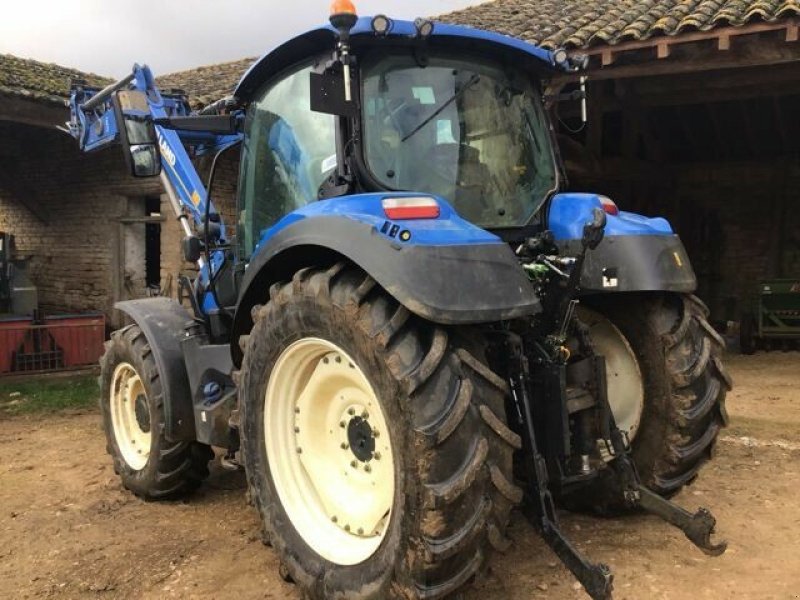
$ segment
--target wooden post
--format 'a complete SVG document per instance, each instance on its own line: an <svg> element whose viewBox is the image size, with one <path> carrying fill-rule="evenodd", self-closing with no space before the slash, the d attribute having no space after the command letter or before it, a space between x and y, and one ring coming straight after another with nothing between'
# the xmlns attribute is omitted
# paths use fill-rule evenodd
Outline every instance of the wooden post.
<svg viewBox="0 0 800 600"><path fill-rule="evenodd" d="M799 32L800 27L797 20L793 20L788 23L786 29L786 42L797 42L800 37Z"/></svg>
<svg viewBox="0 0 800 600"><path fill-rule="evenodd" d="M594 160L598 160L602 154L603 122L603 105L604 99L601 93L604 84L593 83L588 93L589 101L586 140L587 149Z"/></svg>

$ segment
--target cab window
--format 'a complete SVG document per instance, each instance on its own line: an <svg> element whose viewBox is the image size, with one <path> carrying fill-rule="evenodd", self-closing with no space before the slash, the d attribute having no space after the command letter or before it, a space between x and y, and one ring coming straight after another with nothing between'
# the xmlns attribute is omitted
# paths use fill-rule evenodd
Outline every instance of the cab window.
<svg viewBox="0 0 800 600"><path fill-rule="evenodd" d="M335 145L334 118L330 115L311 111L309 96L309 77L311 66L306 65L288 74L278 81L267 84L250 107L246 118L240 175L239 234L240 255L244 260L250 257L263 232L287 214L317 199L318 189L335 167Z"/></svg>

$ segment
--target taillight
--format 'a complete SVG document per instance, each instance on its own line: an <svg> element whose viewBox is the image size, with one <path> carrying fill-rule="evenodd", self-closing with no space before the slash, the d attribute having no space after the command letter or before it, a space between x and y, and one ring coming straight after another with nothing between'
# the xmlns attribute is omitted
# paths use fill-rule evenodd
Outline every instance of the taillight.
<svg viewBox="0 0 800 600"><path fill-rule="evenodd" d="M382 201L382 207L387 218L394 220L429 219L434 219L439 217L440 213L440 207L434 198L427 196L404 197L384 198Z"/></svg>
<svg viewBox="0 0 800 600"><path fill-rule="evenodd" d="M614 215L619 215L619 210L616 204L609 198L605 196L598 196L600 201L603 209L607 214Z"/></svg>

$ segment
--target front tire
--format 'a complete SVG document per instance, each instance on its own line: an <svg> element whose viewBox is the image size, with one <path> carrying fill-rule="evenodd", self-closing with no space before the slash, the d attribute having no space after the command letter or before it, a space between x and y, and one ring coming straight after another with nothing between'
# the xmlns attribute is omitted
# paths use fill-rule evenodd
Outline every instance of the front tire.
<svg viewBox="0 0 800 600"><path fill-rule="evenodd" d="M642 378L643 402L631 448L632 456L643 483L659 494L669 497L694 480L704 463L711 459L718 434L727 422L724 403L726 393L731 387L731 381L720 362L725 340L707 322L708 310L696 296L672 294L612 295L588 299L586 304L607 318L622 335L635 355ZM610 382L616 375L607 359L607 375ZM615 399L608 396L616 417Z"/></svg>
<svg viewBox="0 0 800 600"><path fill-rule="evenodd" d="M114 332L100 361L101 373L99 381L101 389L100 406L107 443L107 451L112 457L115 471L120 477L124 486L138 496L147 499L171 499L185 495L195 490L208 475L208 462L214 455L210 447L196 442L170 442L165 436L164 399L160 376L150 346L138 325L132 325Z"/></svg>
<svg viewBox="0 0 800 600"><path fill-rule="evenodd" d="M241 376L242 449L251 497L260 514L267 539L278 552L287 574L312 598L348 597L371 598L440 598L455 591L470 581L484 564L492 548L502 549L508 544L504 532L512 506L521 501L523 491L512 483L512 454L521 441L505 424L505 382L479 361L460 336L411 315L363 272L340 263L329 269L303 268L290 282L273 285L267 305L253 308L254 328L241 340L244 352ZM341 494L361 490L349 497L361 510L349 512ZM362 477L368 485L354 487L352 478ZM344 438L353 429L362 437ZM356 441L369 452L355 451ZM375 520L386 506L385 518ZM278 444L269 435L283 437ZM374 473L376 486L368 484ZM313 419L302 416L313 410Z"/></svg>

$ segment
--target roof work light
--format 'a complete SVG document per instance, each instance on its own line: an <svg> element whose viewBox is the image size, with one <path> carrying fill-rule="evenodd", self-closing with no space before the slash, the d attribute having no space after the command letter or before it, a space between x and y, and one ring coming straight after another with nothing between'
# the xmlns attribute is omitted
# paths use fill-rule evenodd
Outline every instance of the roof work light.
<svg viewBox="0 0 800 600"><path fill-rule="evenodd" d="M379 15L374 16L371 22L371 26L373 31L376 35L387 35L391 31L393 23L388 17L382 14L377 14Z"/></svg>
<svg viewBox="0 0 800 600"><path fill-rule="evenodd" d="M429 37L433 32L434 26L433 22L427 19L422 18L418 18L413 22L417 32L417 36L424 39Z"/></svg>
<svg viewBox="0 0 800 600"><path fill-rule="evenodd" d="M330 6L330 22L340 33L344 30L348 32L355 24L357 20L357 12L355 6L351 0L333 0Z"/></svg>

